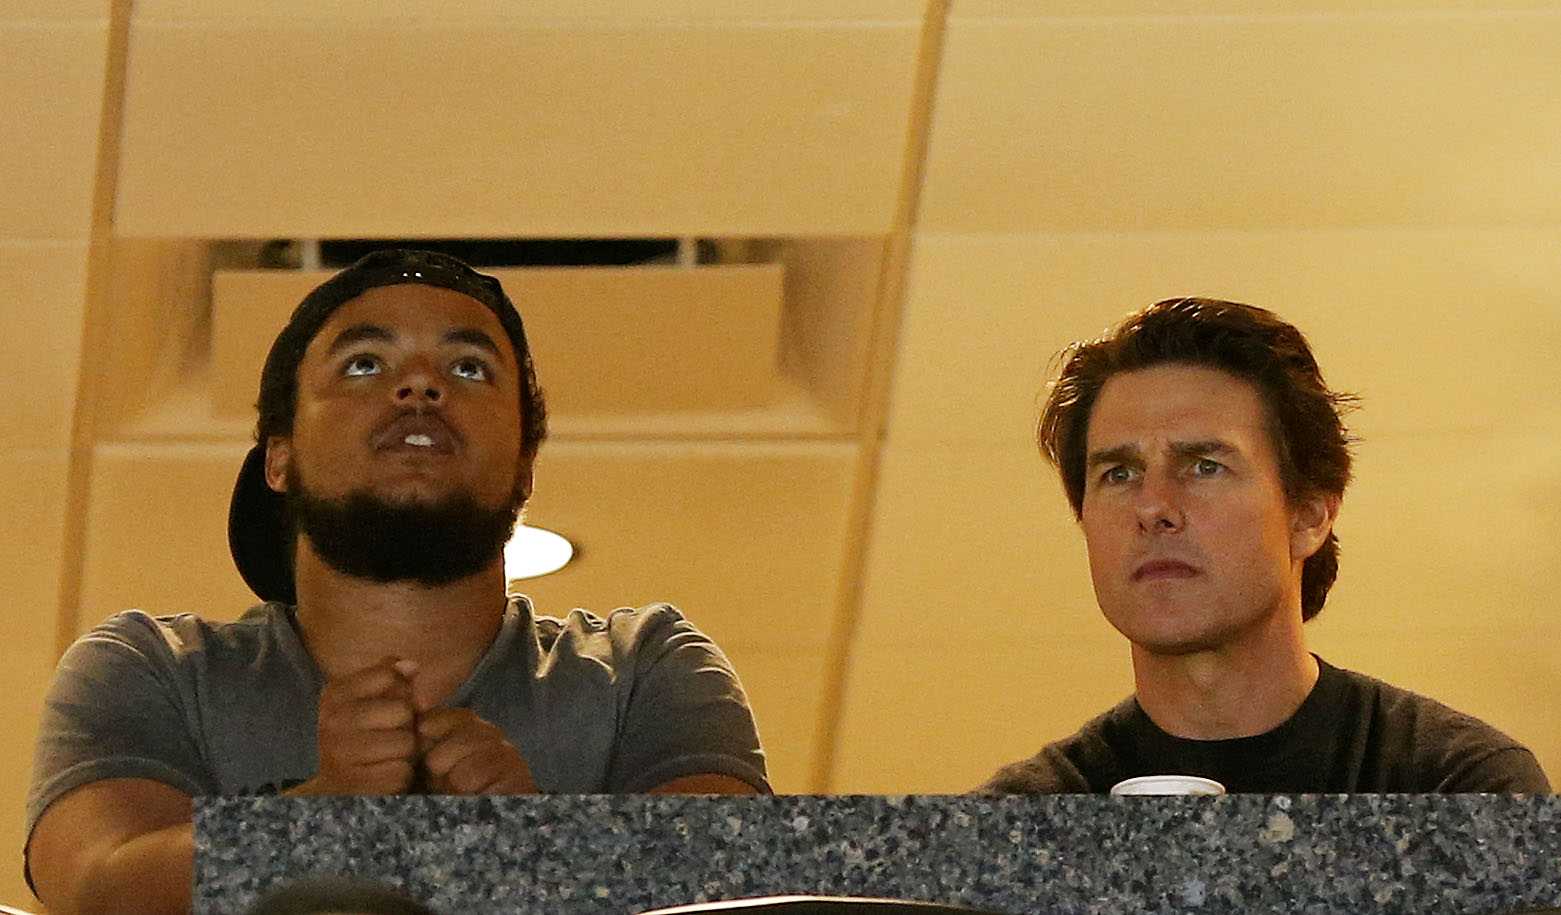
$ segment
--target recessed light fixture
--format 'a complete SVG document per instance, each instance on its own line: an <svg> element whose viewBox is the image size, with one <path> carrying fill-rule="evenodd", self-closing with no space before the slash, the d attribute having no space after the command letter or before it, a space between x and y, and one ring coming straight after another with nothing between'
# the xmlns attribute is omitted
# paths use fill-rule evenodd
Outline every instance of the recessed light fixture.
<svg viewBox="0 0 1561 915"><path fill-rule="evenodd" d="M512 536L504 547L504 562L506 579L511 581L535 578L555 572L564 567L574 555L574 546L568 539L553 531L525 524L516 527Z"/></svg>

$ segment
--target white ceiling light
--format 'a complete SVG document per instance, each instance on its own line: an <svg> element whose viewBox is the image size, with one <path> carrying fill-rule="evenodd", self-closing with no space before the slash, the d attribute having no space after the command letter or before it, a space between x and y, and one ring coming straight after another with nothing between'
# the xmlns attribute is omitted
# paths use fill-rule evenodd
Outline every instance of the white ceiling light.
<svg viewBox="0 0 1561 915"><path fill-rule="evenodd" d="M517 526L512 536L504 547L504 562L506 579L511 581L539 577L557 571L565 566L573 557L574 547L568 539L550 530L522 524Z"/></svg>

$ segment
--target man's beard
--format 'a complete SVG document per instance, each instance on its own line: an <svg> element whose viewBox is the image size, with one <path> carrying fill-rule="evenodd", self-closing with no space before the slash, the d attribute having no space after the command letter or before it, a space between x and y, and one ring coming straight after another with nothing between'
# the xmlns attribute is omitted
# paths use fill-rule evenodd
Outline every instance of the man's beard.
<svg viewBox="0 0 1561 915"><path fill-rule="evenodd" d="M425 587L439 587L481 572L498 559L512 533L524 501L524 494L518 491L507 506L482 505L470 492L455 493L432 502L394 502L359 488L338 499L324 498L311 494L294 467L289 468L285 498L295 531L308 537L315 553L330 567L346 575L375 582L412 582Z"/></svg>

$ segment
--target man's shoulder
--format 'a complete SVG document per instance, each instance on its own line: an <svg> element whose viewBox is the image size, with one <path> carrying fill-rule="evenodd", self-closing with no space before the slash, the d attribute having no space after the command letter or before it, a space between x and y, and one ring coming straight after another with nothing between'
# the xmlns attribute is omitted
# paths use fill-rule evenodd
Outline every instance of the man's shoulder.
<svg viewBox="0 0 1561 915"><path fill-rule="evenodd" d="M681 611L668 603L654 603L639 607L620 607L609 611L604 615L582 608L573 609L563 617L537 615L527 598L516 596L522 611L531 613L542 650L548 652L561 645L568 644L572 647L595 645L615 653L633 652L651 642L662 641L681 631L697 632Z"/></svg>
<svg viewBox="0 0 1561 915"><path fill-rule="evenodd" d="M1398 759L1390 760L1429 782L1415 786L1420 790L1443 792L1549 792L1549 783L1532 752L1518 740L1483 720L1430 697L1365 674L1326 665L1350 704L1357 704L1368 717L1375 735L1372 743Z"/></svg>
<svg viewBox="0 0 1561 915"><path fill-rule="evenodd" d="M286 608L281 604L263 603L251 608L236 621L215 621L190 613L155 615L139 609L124 610L109 617L79 638L75 646L87 650L99 649L111 646L125 649L135 653L179 661L210 652L244 652L257 650L266 643L275 641L280 631L289 626Z"/></svg>
<svg viewBox="0 0 1561 915"><path fill-rule="evenodd" d="M1004 766L974 792L982 795L1097 793L1116 780L1118 765L1112 743L1113 733L1127 726L1136 709L1135 700L1130 697L1093 718L1071 735L1048 744L1032 757Z"/></svg>
<svg viewBox="0 0 1561 915"><path fill-rule="evenodd" d="M1484 721L1431 697L1360 672L1334 667L1323 662L1349 696L1349 701L1365 704L1380 721L1416 730L1452 733L1466 732L1480 735L1495 745L1521 747L1518 741Z"/></svg>

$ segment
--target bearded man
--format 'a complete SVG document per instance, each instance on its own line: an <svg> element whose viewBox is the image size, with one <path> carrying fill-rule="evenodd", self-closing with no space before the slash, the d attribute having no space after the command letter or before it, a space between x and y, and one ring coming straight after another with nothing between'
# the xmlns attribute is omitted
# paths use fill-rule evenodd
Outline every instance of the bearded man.
<svg viewBox="0 0 1561 915"><path fill-rule="evenodd" d="M229 624L127 610L85 635L62 658L45 708L28 805L27 877L51 913L184 911L191 904L192 798L218 794L350 795L568 792L767 793L763 756L743 691L721 651L667 604L614 611L604 618L576 609L565 620L534 616L526 598L507 594L501 551L531 490L533 462L545 434L545 411L519 315L497 281L448 256L394 249L369 255L309 293L275 340L262 373L256 443L241 468L230 511L230 548L242 576L264 602Z"/></svg>

